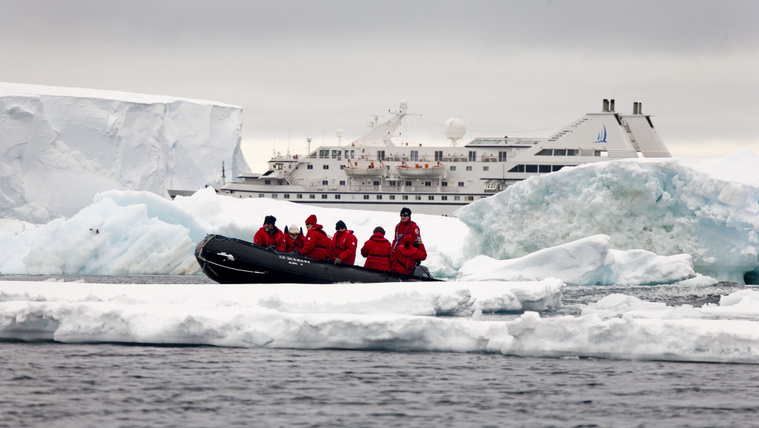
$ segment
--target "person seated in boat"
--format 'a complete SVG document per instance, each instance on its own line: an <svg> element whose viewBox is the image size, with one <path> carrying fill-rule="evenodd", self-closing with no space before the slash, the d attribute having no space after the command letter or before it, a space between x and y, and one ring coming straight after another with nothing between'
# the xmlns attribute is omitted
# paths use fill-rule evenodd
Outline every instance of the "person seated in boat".
<svg viewBox="0 0 759 428"><path fill-rule="evenodd" d="M297 251L302 255L318 260L327 259L330 253L331 240L327 234L323 230L323 226L317 223L317 218L315 215L311 215L305 220L307 232L304 246Z"/></svg>
<svg viewBox="0 0 759 428"><path fill-rule="evenodd" d="M399 244L400 240L407 235L411 235L414 241L414 245L417 245L420 240L420 231L418 226L415 222L411 220L411 210L405 206L400 212L400 222L396 225L394 239L392 245L392 249L395 250Z"/></svg>
<svg viewBox="0 0 759 428"><path fill-rule="evenodd" d="M357 239L352 230L347 230L346 224L341 219L335 224L336 232L332 239L331 252L330 257L334 259L334 264L341 264L354 265L357 247Z"/></svg>
<svg viewBox="0 0 759 428"><path fill-rule="evenodd" d="M392 253L390 271L407 274L412 274L417 264L426 259L427 254L424 246L419 237L416 243L419 247L415 246L415 240L412 234L408 234L402 237L400 244Z"/></svg>
<svg viewBox="0 0 759 428"><path fill-rule="evenodd" d="M270 215L265 217L263 226L255 233L253 243L265 247L276 246L282 234L282 232L275 226L276 218Z"/></svg>
<svg viewBox="0 0 759 428"><path fill-rule="evenodd" d="M373 230L373 233L369 240L366 241L360 251L361 255L366 258L364 267L374 269L386 271L390 269L390 260L392 252L391 244L385 237L385 230L380 225Z"/></svg>
<svg viewBox="0 0 759 428"><path fill-rule="evenodd" d="M282 252L290 252L299 250L305 243L305 237L302 233L301 229L295 224L293 224L288 227L286 226L284 231L277 245L276 250Z"/></svg>

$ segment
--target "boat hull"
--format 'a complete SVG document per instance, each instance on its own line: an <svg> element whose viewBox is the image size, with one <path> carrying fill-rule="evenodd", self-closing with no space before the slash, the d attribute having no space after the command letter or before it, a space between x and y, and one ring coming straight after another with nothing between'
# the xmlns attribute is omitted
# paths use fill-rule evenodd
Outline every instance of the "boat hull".
<svg viewBox="0 0 759 428"><path fill-rule="evenodd" d="M336 265L331 261L319 261L293 253L283 253L245 241L220 235L209 235L196 245L195 256L204 273L211 279L222 284L247 283L301 283L326 284L343 282L360 283L438 281L430 276L426 270L418 266L414 276L376 270L352 265Z"/></svg>

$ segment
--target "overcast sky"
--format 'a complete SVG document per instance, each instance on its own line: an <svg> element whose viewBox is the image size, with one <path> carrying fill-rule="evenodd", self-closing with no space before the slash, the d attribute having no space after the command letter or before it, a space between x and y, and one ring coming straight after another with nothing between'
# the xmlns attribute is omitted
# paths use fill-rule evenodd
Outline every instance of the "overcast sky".
<svg viewBox="0 0 759 428"><path fill-rule="evenodd" d="M633 101L641 101L674 156L701 157L727 154L740 147L759 150L759 1L653 0L454 1L442 0L310 1L0 0L0 81L113 90L218 101L244 107L243 147L253 170L261 170L273 151L305 151L307 136L317 143L335 143L335 129L345 129L344 143L364 131L371 116L397 108L401 99L407 100L410 111L422 115L403 131L411 142L443 143L442 123L450 117L461 117L468 129L464 142L478 136L545 137L587 112L600 111L603 98L616 98L617 111L631 113Z"/></svg>

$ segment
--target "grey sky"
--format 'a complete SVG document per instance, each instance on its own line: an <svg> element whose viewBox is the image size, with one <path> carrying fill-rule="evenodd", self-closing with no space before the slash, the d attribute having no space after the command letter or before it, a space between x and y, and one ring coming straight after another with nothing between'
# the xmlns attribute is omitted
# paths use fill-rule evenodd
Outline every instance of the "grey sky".
<svg viewBox="0 0 759 428"><path fill-rule="evenodd" d="M397 108L401 98L408 101L410 110L423 116L406 133L412 142L443 142L441 124L450 117L461 117L469 128L464 141L480 135L545 136L589 111L599 111L602 98L616 98L618 111L631 112L633 101L642 101L665 142L676 156L724 155L741 146L759 151L759 24L759 1L469 1L112 1L0 0L0 81L103 89L213 100L244 107L243 141L252 169L259 170L272 151L305 150L305 137L332 144L336 128L344 128L347 140L363 131L371 115Z"/></svg>

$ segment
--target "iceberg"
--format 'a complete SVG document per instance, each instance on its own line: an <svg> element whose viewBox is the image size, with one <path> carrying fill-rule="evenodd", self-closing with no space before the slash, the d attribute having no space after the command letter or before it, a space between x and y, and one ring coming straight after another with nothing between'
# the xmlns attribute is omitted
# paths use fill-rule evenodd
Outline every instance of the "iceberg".
<svg viewBox="0 0 759 428"><path fill-rule="evenodd" d="M242 112L240 107L215 102L78 88L67 88L7 83L0 83L0 206L0 217L42 223L61 217L70 217L91 203L95 194L110 189L147 191L166 197L169 187L196 189L209 185L221 186L222 162L233 176L250 171L240 148Z"/></svg>
<svg viewBox="0 0 759 428"><path fill-rule="evenodd" d="M757 284L759 257L759 176L756 172L759 155L749 150L739 150L723 158L703 159L624 160L582 165L520 182L495 195L460 208L455 215L470 228L471 238L467 240L466 254L471 257L483 254L495 259L511 259L599 234L609 236L611 248L622 250L642 249L663 256L690 255L696 272L726 281Z"/></svg>

